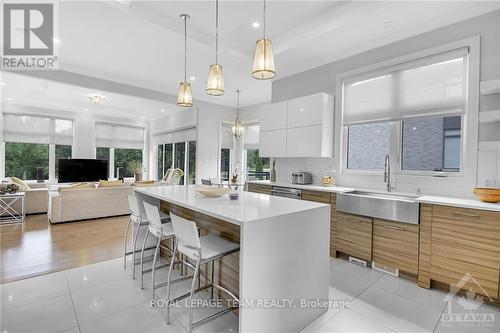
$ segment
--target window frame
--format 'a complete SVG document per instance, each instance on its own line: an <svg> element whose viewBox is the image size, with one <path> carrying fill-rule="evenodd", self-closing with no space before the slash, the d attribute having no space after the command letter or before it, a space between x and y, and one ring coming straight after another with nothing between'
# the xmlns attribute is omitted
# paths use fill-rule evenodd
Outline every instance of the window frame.
<svg viewBox="0 0 500 333"><path fill-rule="evenodd" d="M344 100L344 82L353 77L362 77L368 74L381 73L384 69L388 70L407 62L412 62L441 53L449 52L462 47L468 47L467 65L467 75L465 113L461 115L462 119L460 159L460 172L446 172L401 170L402 128L402 121L393 121L390 140L390 164L392 173L408 178L415 177L434 181L437 176L448 178L464 180L467 187L472 188L476 185L477 169L477 154L478 134L479 92L475 88L479 82L479 60L480 36L475 36L432 48L427 49L363 67L339 74L336 78L337 94L341 96L337 101L336 109L340 110L335 118L337 134L335 140L339 140L334 155L341 174L352 175L380 176L384 171L362 170L353 170L347 169L348 129L343 124ZM441 116L450 116L453 114L445 114ZM465 158L468 153L469 157Z"/></svg>
<svg viewBox="0 0 500 333"><path fill-rule="evenodd" d="M171 152L172 162L170 168L173 168L175 161L175 148L176 144L185 143L184 152L184 168L183 185L192 185L186 183L189 178L189 169L188 171L189 163L189 142L196 142L196 151L195 174L195 185L196 183L196 173L198 160L197 155L198 157L198 140L185 140L187 141L170 142L158 144L153 144L154 160L155 170L153 170L156 176L158 173L158 147L163 145L163 153L162 168L165 174L166 171L165 166L166 154L165 145L172 144L172 154Z"/></svg>

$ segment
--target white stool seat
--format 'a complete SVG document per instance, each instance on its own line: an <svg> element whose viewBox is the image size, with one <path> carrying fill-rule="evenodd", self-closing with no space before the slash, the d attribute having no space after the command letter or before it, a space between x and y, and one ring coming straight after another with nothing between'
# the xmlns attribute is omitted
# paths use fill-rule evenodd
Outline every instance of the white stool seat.
<svg viewBox="0 0 500 333"><path fill-rule="evenodd" d="M226 255L232 252L235 252L239 250L239 244L231 242L213 234L208 235L200 237L201 250L202 256L201 261L210 261ZM198 251L190 248L186 246L182 243L178 243L178 251L185 255L189 258L193 260L198 260Z"/></svg>
<svg viewBox="0 0 500 333"><path fill-rule="evenodd" d="M162 223L161 228L161 236L165 238L169 238L174 236L174 232L173 228L172 223ZM149 231L156 236L159 236L159 233L156 227L151 225L149 225Z"/></svg>

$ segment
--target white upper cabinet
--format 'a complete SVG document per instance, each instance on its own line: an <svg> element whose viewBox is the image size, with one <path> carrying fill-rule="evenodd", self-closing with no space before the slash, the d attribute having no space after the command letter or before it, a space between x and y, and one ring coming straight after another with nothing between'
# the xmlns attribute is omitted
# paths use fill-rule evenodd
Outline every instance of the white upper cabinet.
<svg viewBox="0 0 500 333"><path fill-rule="evenodd" d="M273 157L333 157L334 107L333 96L323 93L319 93L312 95L298 98L262 107L260 111L260 124L261 128L260 137L260 156Z"/></svg>
<svg viewBox="0 0 500 333"><path fill-rule="evenodd" d="M285 157L287 144L286 145L287 136L286 129L282 129L280 130L260 131L259 155L263 157Z"/></svg>
<svg viewBox="0 0 500 333"><path fill-rule="evenodd" d="M288 102L287 115L288 113L287 123L287 127L290 128L319 125L323 123L323 117L329 113L333 113L333 109L332 96L322 93L289 100Z"/></svg>
<svg viewBox="0 0 500 333"><path fill-rule="evenodd" d="M263 131L273 130L280 129L285 129L287 126L287 101L267 105L260 107L260 130Z"/></svg>

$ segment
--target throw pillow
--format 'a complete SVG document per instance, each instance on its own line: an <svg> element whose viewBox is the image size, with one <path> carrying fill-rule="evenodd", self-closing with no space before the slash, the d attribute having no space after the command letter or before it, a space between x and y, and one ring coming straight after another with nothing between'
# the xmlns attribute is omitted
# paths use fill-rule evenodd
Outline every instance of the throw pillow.
<svg viewBox="0 0 500 333"><path fill-rule="evenodd" d="M19 186L19 190L23 192L26 191L28 191L30 188L24 181L16 177L11 177L12 182L13 182Z"/></svg>

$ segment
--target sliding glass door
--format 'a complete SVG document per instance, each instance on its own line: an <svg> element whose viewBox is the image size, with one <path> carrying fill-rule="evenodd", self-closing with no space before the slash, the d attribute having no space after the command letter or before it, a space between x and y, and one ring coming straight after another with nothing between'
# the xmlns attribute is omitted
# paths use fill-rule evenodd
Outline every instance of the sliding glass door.
<svg viewBox="0 0 500 333"><path fill-rule="evenodd" d="M188 141L186 142L181 142L162 144L157 145L156 152L157 150L157 179L160 180L164 177L168 169L173 168L181 169L186 176L182 177L179 184L195 184L196 174L196 141Z"/></svg>

